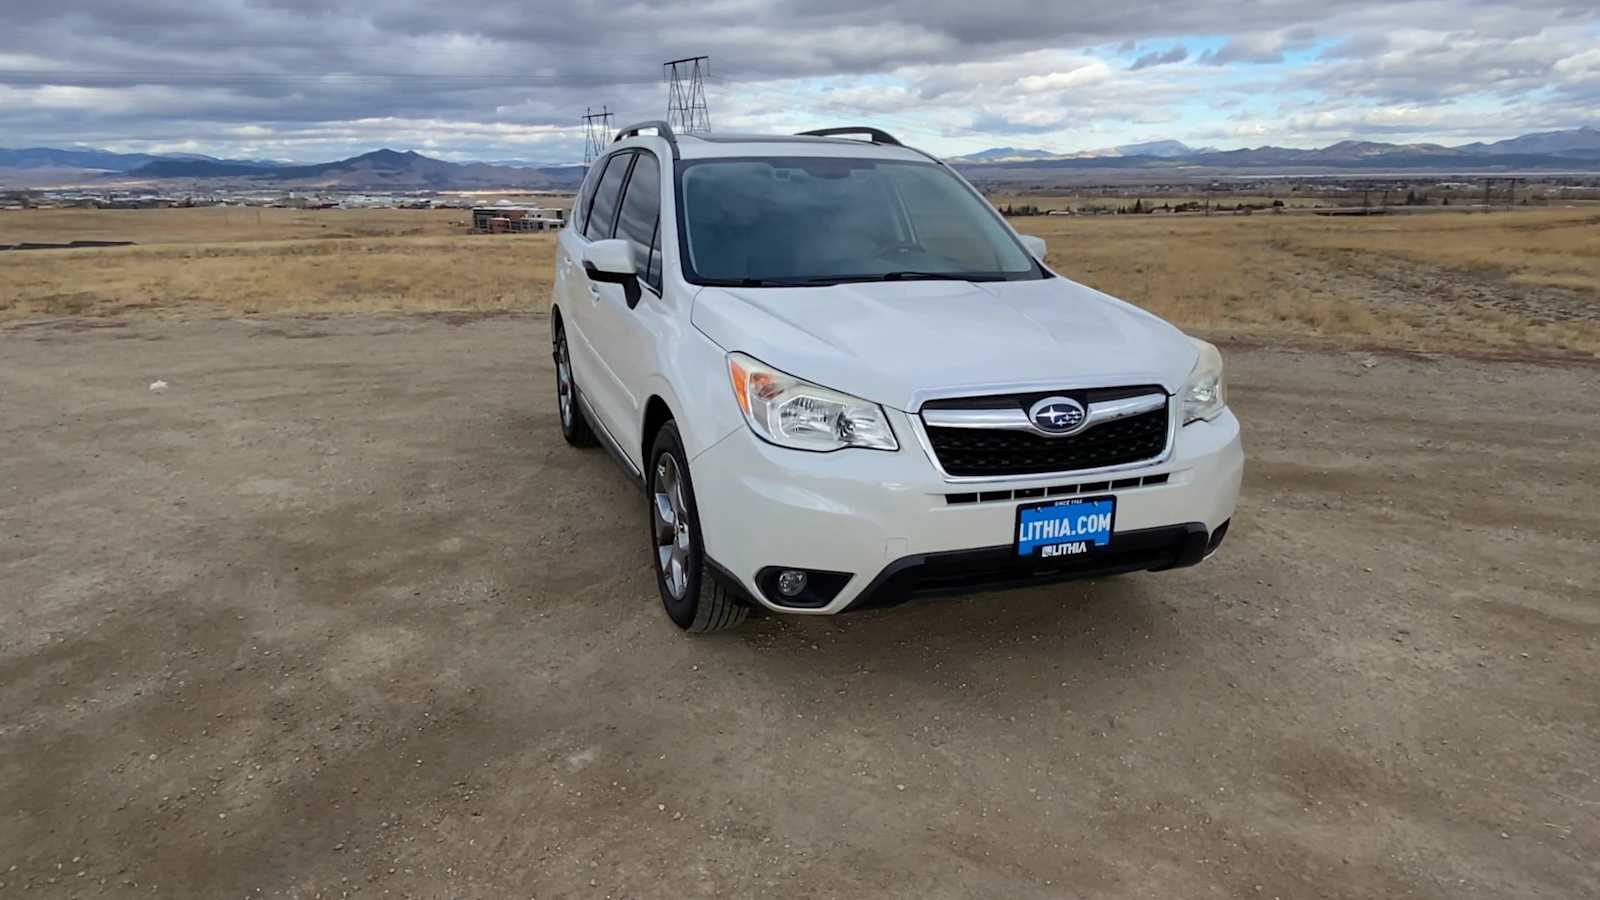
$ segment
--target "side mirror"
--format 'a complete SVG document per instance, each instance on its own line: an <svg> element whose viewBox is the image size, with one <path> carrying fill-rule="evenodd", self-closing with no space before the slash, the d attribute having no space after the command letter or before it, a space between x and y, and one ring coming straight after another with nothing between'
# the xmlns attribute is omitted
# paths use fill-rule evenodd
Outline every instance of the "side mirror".
<svg viewBox="0 0 1600 900"><path fill-rule="evenodd" d="M637 268L631 243L622 239L608 239L587 244L582 252L583 267L590 280L596 282L620 284L624 289L625 298L630 309L636 306L641 296Z"/></svg>
<svg viewBox="0 0 1600 900"><path fill-rule="evenodd" d="M1019 239L1028 252L1041 263L1045 261L1047 250L1046 241L1040 237L1029 235L1019 235Z"/></svg>

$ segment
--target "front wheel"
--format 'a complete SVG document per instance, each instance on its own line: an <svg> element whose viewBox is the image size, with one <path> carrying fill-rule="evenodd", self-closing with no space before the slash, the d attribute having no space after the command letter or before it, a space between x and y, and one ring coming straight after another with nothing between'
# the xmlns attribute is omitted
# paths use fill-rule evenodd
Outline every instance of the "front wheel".
<svg viewBox="0 0 1600 900"><path fill-rule="evenodd" d="M562 436L569 445L576 447L593 447L596 443L595 437L579 406L577 386L573 376L568 345L563 325L558 322L554 325L553 344L558 407Z"/></svg>
<svg viewBox="0 0 1600 900"><path fill-rule="evenodd" d="M663 606L672 621L687 632L708 633L733 627L743 621L750 611L706 565L703 542L688 465L676 424L670 420L656 433L647 469L648 512L654 568Z"/></svg>

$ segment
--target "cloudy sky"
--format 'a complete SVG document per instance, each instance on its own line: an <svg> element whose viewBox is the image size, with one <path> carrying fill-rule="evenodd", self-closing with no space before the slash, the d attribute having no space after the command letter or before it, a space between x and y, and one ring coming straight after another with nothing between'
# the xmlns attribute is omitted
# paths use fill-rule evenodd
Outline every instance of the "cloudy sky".
<svg viewBox="0 0 1600 900"><path fill-rule="evenodd" d="M512 0L5 0L0 37L0 146L72 146L318 161L387 146L453 159L571 160L582 156L584 107L607 105L623 120L661 117L667 104L661 61L696 53L712 57L707 91L713 127L723 130L791 130L835 124L877 124L940 154L956 154L1004 144L1067 152L1166 137L1209 146L1319 146L1344 138L1455 143L1600 123L1600 3L1595 0L1190 0L1186 2L1042 0L614 0L610 2Z"/></svg>

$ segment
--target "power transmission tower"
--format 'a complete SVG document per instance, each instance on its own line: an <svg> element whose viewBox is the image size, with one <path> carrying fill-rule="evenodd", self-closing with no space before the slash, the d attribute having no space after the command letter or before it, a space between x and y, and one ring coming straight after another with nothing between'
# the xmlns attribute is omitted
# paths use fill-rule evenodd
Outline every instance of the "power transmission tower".
<svg viewBox="0 0 1600 900"><path fill-rule="evenodd" d="M587 106L584 117L586 135L585 166L589 165L603 153L611 138L611 124L612 114L604 105L601 113L595 113Z"/></svg>
<svg viewBox="0 0 1600 900"><path fill-rule="evenodd" d="M679 132L691 134L706 133L711 130L704 88L704 77L709 69L709 57L701 55L669 61L663 64L666 76L669 81L668 123Z"/></svg>

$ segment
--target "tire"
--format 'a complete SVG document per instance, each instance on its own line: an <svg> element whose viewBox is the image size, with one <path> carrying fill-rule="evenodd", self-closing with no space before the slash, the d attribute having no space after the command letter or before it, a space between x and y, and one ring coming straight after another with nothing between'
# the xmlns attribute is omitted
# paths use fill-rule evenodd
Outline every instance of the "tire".
<svg viewBox="0 0 1600 900"><path fill-rule="evenodd" d="M710 633L732 628L748 617L749 609L736 591L730 589L706 562L693 485L678 429L670 419L656 432L646 471L647 518L653 567L664 610L677 627L692 633Z"/></svg>
<svg viewBox="0 0 1600 900"><path fill-rule="evenodd" d="M571 370L570 357L563 325L557 320L553 330L553 350L559 419L563 439L573 447L586 448L596 446L596 438L579 405L577 385Z"/></svg>

